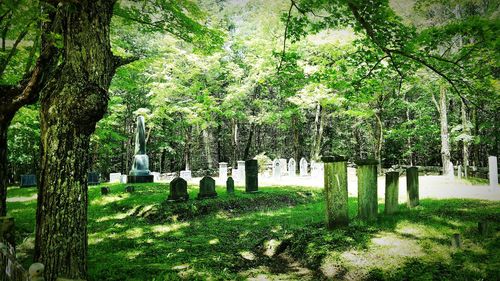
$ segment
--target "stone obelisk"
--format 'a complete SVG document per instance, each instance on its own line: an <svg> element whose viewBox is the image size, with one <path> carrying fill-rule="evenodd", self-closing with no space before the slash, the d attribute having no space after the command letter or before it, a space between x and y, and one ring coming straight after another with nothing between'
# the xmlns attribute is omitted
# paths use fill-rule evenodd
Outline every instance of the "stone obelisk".
<svg viewBox="0 0 500 281"><path fill-rule="evenodd" d="M154 177L151 173L149 169L149 159L146 153L145 128L143 115L137 118L137 123L135 145L135 154L133 159L132 168L127 179L127 183L146 183L154 181Z"/></svg>

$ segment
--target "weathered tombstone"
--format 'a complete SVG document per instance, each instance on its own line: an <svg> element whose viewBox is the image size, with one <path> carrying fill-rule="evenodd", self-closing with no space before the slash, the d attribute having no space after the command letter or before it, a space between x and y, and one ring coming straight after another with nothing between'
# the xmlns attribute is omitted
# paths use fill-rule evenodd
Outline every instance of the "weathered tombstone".
<svg viewBox="0 0 500 281"><path fill-rule="evenodd" d="M169 187L170 191L168 196L167 201L173 202L180 201L186 201L189 199L189 195L187 191L187 181L180 177L176 177L170 182Z"/></svg>
<svg viewBox="0 0 500 281"><path fill-rule="evenodd" d="M126 175L121 175L120 179L120 183L125 184L123 183L127 183L127 180L128 176Z"/></svg>
<svg viewBox="0 0 500 281"><path fill-rule="evenodd" d="M325 165L324 168L324 184L326 203L326 208L327 228L332 229L336 226L343 226L348 225L349 221L348 210L348 197L347 174L347 158L340 156L331 156L329 157L323 157L322 159Z"/></svg>
<svg viewBox="0 0 500 281"><path fill-rule="evenodd" d="M457 172L458 181L459 180L463 179L462 178L462 165L458 165Z"/></svg>
<svg viewBox="0 0 500 281"><path fill-rule="evenodd" d="M88 175L88 185L98 185L100 184L99 175L97 172L89 172Z"/></svg>
<svg viewBox="0 0 500 281"><path fill-rule="evenodd" d="M154 177L151 173L149 169L149 159L146 153L145 127L144 122L144 117L140 115L137 119L134 159L133 158L132 168L129 173L127 181L129 183L146 183L154 181Z"/></svg>
<svg viewBox="0 0 500 281"><path fill-rule="evenodd" d="M245 190L247 193L251 193L258 192L258 161L254 159L249 160L245 161L246 172L245 185Z"/></svg>
<svg viewBox="0 0 500 281"><path fill-rule="evenodd" d="M227 193L234 193L234 181L232 177L228 177L226 181L226 187Z"/></svg>
<svg viewBox="0 0 500 281"><path fill-rule="evenodd" d="M308 163L306 159L305 158L301 158L300 163L299 161L300 171L300 176L308 176Z"/></svg>
<svg viewBox="0 0 500 281"><path fill-rule="evenodd" d="M281 177L281 164L279 160L278 159L274 159L276 160L273 160L273 166L272 164L273 169L272 176L273 174L273 178L278 179Z"/></svg>
<svg viewBox="0 0 500 281"><path fill-rule="evenodd" d="M26 187L32 187L37 186L36 177L37 176L30 174L26 174L28 175L21 175L21 181L20 186L21 188Z"/></svg>
<svg viewBox="0 0 500 281"><path fill-rule="evenodd" d="M295 177L296 175L296 171L297 167L296 162L292 157L288 162L288 175L291 177Z"/></svg>
<svg viewBox="0 0 500 281"><path fill-rule="evenodd" d="M355 162L357 166L358 188L358 215L360 219L367 221L375 219L377 217L378 209L377 186L377 169L378 161L373 159L362 159Z"/></svg>
<svg viewBox="0 0 500 281"><path fill-rule="evenodd" d="M448 167L449 170L447 174L450 180L454 180L454 166L452 162L450 160Z"/></svg>
<svg viewBox="0 0 500 281"><path fill-rule="evenodd" d="M184 171L180 171L180 177L187 181L192 179L192 174L190 170L182 170Z"/></svg>
<svg viewBox="0 0 500 281"><path fill-rule="evenodd" d="M151 172L151 175L153 175L153 182L159 182L160 180L160 173L158 172Z"/></svg>
<svg viewBox="0 0 500 281"><path fill-rule="evenodd" d="M406 169L407 191L407 205L410 209L419 205L419 181L418 177L419 173L418 171L418 167L411 167Z"/></svg>
<svg viewBox="0 0 500 281"><path fill-rule="evenodd" d="M108 195L110 192L110 188L108 187L101 187L101 195Z"/></svg>
<svg viewBox="0 0 500 281"><path fill-rule="evenodd" d="M490 156L488 157L489 175L489 183L491 187L497 187L498 185L498 174L497 157L495 156Z"/></svg>
<svg viewBox="0 0 500 281"><path fill-rule="evenodd" d="M238 180L241 181L245 181L246 175L245 177L246 172L245 161L237 161L238 169L237 168L238 176Z"/></svg>
<svg viewBox="0 0 500 281"><path fill-rule="evenodd" d="M320 178L323 176L324 172L324 163L320 162L317 162L313 160L312 162L311 160L311 176L314 178Z"/></svg>
<svg viewBox="0 0 500 281"><path fill-rule="evenodd" d="M135 191L135 187L133 186L126 186L125 191L125 192L130 193L136 192Z"/></svg>
<svg viewBox="0 0 500 281"><path fill-rule="evenodd" d="M220 162L219 165L219 179L221 182L225 182L226 181L228 177L227 176L228 171L227 167L228 163L224 162Z"/></svg>
<svg viewBox="0 0 500 281"><path fill-rule="evenodd" d="M110 178L109 182L112 183L117 183L121 182L121 173L110 173L109 176L109 180Z"/></svg>
<svg viewBox="0 0 500 281"><path fill-rule="evenodd" d="M287 170L287 160L283 158L281 158L279 159L280 165L281 170L280 168L281 173L280 176L282 176L286 175L288 171Z"/></svg>
<svg viewBox="0 0 500 281"><path fill-rule="evenodd" d="M234 168L233 168L231 172L233 179L235 182L239 182L240 180L239 176L241 175L239 174L238 169Z"/></svg>
<svg viewBox="0 0 500 281"><path fill-rule="evenodd" d="M200 191L197 198L200 199L217 197L217 194L215 190L215 181L212 177L204 176L200 181Z"/></svg>
<svg viewBox="0 0 500 281"><path fill-rule="evenodd" d="M386 172L385 193L385 214L392 214L397 212L399 207L398 201L399 193L399 172L388 172L387 174Z"/></svg>
<svg viewBox="0 0 500 281"><path fill-rule="evenodd" d="M462 248L462 242L461 235L458 233L454 233L452 236L452 238L451 243L453 248L458 248L458 249Z"/></svg>

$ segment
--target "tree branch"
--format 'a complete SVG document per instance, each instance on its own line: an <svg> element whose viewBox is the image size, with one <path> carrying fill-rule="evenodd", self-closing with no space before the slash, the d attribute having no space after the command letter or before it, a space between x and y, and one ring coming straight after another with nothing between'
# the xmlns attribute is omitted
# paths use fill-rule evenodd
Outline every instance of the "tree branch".
<svg viewBox="0 0 500 281"><path fill-rule="evenodd" d="M292 0L291 3L288 13L287 20L285 27L284 37L283 42L283 47L281 56L277 71L278 75L280 73L282 66L284 58L286 51L286 42L288 34L289 23L291 18L291 14L292 10L295 5L294 1Z"/></svg>
<svg viewBox="0 0 500 281"><path fill-rule="evenodd" d="M122 57L120 56L113 55L113 60L114 68L116 69L120 67L128 64L138 60L141 58L137 56Z"/></svg>

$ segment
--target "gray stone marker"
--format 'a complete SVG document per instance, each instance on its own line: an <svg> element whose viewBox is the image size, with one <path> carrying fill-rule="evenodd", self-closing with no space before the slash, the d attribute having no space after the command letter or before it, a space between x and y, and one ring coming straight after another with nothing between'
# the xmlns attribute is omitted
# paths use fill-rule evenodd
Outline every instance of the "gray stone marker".
<svg viewBox="0 0 500 281"><path fill-rule="evenodd" d="M297 166L296 162L292 157L288 162L288 175L291 177L296 177L297 174L296 173Z"/></svg>
<svg viewBox="0 0 500 281"><path fill-rule="evenodd" d="M281 164L279 160L278 159L274 159L272 165L272 174L273 178L278 179L281 177Z"/></svg>
<svg viewBox="0 0 500 281"><path fill-rule="evenodd" d="M392 214L397 212L399 207L398 201L399 195L399 172L390 172L386 173L385 192L385 214Z"/></svg>
<svg viewBox="0 0 500 281"><path fill-rule="evenodd" d="M281 176L282 176L286 175L288 171L287 170L287 160L283 158L281 158L279 159L281 170Z"/></svg>
<svg viewBox="0 0 500 281"><path fill-rule="evenodd" d="M306 159L305 158L301 158L300 163L299 161L300 171L300 176L308 176L308 163Z"/></svg>
<svg viewBox="0 0 500 281"><path fill-rule="evenodd" d="M170 192L167 201L173 202L182 201L186 201L189 199L189 195L187 191L187 182L183 178L177 177L170 182L169 186Z"/></svg>
<svg viewBox="0 0 500 281"><path fill-rule="evenodd" d="M217 194L215 190L215 181L212 177L204 176L200 181L200 191L197 197L199 199L209 198L213 198L217 197Z"/></svg>
<svg viewBox="0 0 500 281"><path fill-rule="evenodd" d="M99 175L97 172L89 172L88 175L88 185L98 185L100 184Z"/></svg>
<svg viewBox="0 0 500 281"><path fill-rule="evenodd" d="M228 163L224 162L220 162L219 165L219 179L221 182L225 182L226 181L228 177L227 178L228 170L228 166L227 168Z"/></svg>
<svg viewBox="0 0 500 281"><path fill-rule="evenodd" d="M128 176L126 175L121 175L120 182L120 183L124 184L128 182L127 181Z"/></svg>
<svg viewBox="0 0 500 281"><path fill-rule="evenodd" d="M406 169L407 185L407 205L410 209L419 205L419 181L418 177L419 173L418 171L418 167L411 167Z"/></svg>
<svg viewBox="0 0 500 281"><path fill-rule="evenodd" d="M324 189L325 189L327 228L332 229L338 226L345 226L349 224L348 207L348 196L347 173L347 158L342 156L330 156L328 157L323 157L322 160L325 164L324 169Z"/></svg>
<svg viewBox="0 0 500 281"><path fill-rule="evenodd" d="M377 169L378 161L373 159L364 159L355 161L357 166L358 188L358 215L360 219L367 221L371 220L376 219L378 211L377 183Z"/></svg>
<svg viewBox="0 0 500 281"><path fill-rule="evenodd" d="M136 192L135 191L135 187L133 186L126 186L125 191L125 192L130 193Z"/></svg>
<svg viewBox="0 0 500 281"><path fill-rule="evenodd" d="M120 183L121 181L121 173L110 173L109 176L109 180L110 178L109 182L112 183Z"/></svg>
<svg viewBox="0 0 500 281"><path fill-rule="evenodd" d="M234 181L232 177L228 177L226 181L226 187L227 193L234 193Z"/></svg>
<svg viewBox="0 0 500 281"><path fill-rule="evenodd" d="M154 181L154 177L151 173L149 169L149 159L146 153L145 127L144 122L144 117L140 115L137 119L136 135L135 144L135 153L132 165L132 169L130 170L129 175L127 181L129 183L146 183Z"/></svg>
<svg viewBox="0 0 500 281"><path fill-rule="evenodd" d="M101 187L101 195L106 195L110 193L110 188L108 187Z"/></svg>
<svg viewBox="0 0 500 281"><path fill-rule="evenodd" d="M25 175L21 175L21 179L20 186L21 188L26 187L36 187L37 185L36 176L32 174L29 174Z"/></svg>
<svg viewBox="0 0 500 281"><path fill-rule="evenodd" d="M155 182L159 182L160 180L160 173L158 172L151 172L151 175L153 175L153 181Z"/></svg>
<svg viewBox="0 0 500 281"><path fill-rule="evenodd" d="M457 176L458 180L461 180L462 178L462 165L458 165L457 172Z"/></svg>
<svg viewBox="0 0 500 281"><path fill-rule="evenodd" d="M489 175L489 183L491 187L498 187L498 172L497 157L495 156L490 156L488 157Z"/></svg>
<svg viewBox="0 0 500 281"><path fill-rule="evenodd" d="M254 159L250 159L245 161L246 172L245 185L245 190L247 193L251 193L258 192L258 161Z"/></svg>

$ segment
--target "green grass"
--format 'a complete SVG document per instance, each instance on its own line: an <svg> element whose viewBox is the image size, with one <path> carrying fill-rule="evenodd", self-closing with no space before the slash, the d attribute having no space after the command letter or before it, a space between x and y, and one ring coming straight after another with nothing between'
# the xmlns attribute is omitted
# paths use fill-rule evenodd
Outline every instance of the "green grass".
<svg viewBox="0 0 500 281"><path fill-rule="evenodd" d="M89 187L89 280L239 280L272 276L277 279L286 280L356 279L377 280L500 280L500 237L498 233L500 218L500 202L469 200L421 200L421 206L410 211L402 205L398 214L391 216L380 215L377 221L369 224L353 219L349 227L328 231L323 227L324 207L321 189L298 187L259 188L263 192L256 194L247 194L237 187L235 195L228 195L221 186L217 188L219 195L218 199L195 200L197 187L189 187L190 199L187 203L164 203L169 191L166 184L147 184L137 185L135 194L124 193L125 184L108 185L112 194L100 196L100 186ZM9 213L16 218L20 256L28 264L33 241L36 201L32 198L36 190L12 188L9 192L9 198L16 198L23 202L8 202ZM487 237L479 236L476 229L477 221L491 220L495 233ZM462 233L464 249L454 249L449 246L452 233ZM356 217L357 203L355 198L349 198L350 217ZM383 203L378 206L382 214Z"/></svg>

